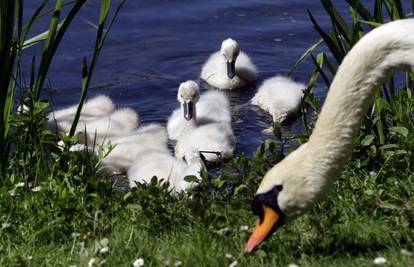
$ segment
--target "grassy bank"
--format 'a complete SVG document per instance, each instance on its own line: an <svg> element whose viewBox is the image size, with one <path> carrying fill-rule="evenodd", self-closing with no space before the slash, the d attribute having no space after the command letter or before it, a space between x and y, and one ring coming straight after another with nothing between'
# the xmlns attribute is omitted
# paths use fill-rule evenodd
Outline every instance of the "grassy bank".
<svg viewBox="0 0 414 267"><path fill-rule="evenodd" d="M256 218L250 210L250 202L261 179L268 169L282 158L279 134L262 144L251 158L240 155L227 164L217 175L206 173L205 180L187 194L171 194L166 183L156 180L127 192L118 191L117 181L97 174L103 155L95 157L67 150L76 140L76 134L55 136L46 129L45 111L48 104L39 100L51 61L65 30L71 25L58 16L60 8L67 8L74 18L82 6L80 1L66 5L58 0L51 11L44 10L41 5L33 18L45 14L51 17L50 29L37 45L45 45L41 61L34 60L30 84L22 85L15 77L20 77L19 61L28 39L20 17L23 1L1 1L1 12L12 12L15 16L1 23L2 52L0 74L9 80L0 79L3 99L0 103L2 121L0 146L2 173L0 181L0 266L7 266L99 266L130 266L138 259L143 258L145 266L228 266L237 261L238 266L287 266L294 263L300 266L373 266L375 258L382 256L388 261L383 266L414 266L414 223L414 120L414 98L412 94L412 73L389 80L379 92L371 111L367 115L356 142L354 155L327 198L306 215L280 229L252 255L246 255L243 250ZM339 15L330 1L322 0L323 5L333 21L330 29L322 29L310 12L310 23L322 37L297 61L312 60L316 67L310 75L301 117L306 132L296 138L298 143L306 141L311 132L320 104L313 94L314 85L319 80L328 87L337 68L345 55L366 31L386 21L405 17L412 10L404 10L399 1L372 1L372 8L365 7L357 1L349 1L351 23ZM81 110L98 56L108 32L123 2L113 10L109 7L112 1L102 1L93 58L83 63ZM17 100L16 89L26 90L28 113L17 113L13 105ZM63 140L66 146L57 145L59 140ZM16 31L7 31L7 25Z"/></svg>

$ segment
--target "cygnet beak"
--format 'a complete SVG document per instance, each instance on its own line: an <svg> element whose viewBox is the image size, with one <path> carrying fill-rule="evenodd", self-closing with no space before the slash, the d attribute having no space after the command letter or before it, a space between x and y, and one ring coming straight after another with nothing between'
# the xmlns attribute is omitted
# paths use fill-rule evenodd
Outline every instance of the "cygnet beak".
<svg viewBox="0 0 414 267"><path fill-rule="evenodd" d="M192 119L193 117L193 102L191 101L186 101L183 103L184 113L184 118L188 121Z"/></svg>
<svg viewBox="0 0 414 267"><path fill-rule="evenodd" d="M231 60L233 61L227 61L227 74L229 79L232 79L234 77L236 73L235 68L235 60Z"/></svg>

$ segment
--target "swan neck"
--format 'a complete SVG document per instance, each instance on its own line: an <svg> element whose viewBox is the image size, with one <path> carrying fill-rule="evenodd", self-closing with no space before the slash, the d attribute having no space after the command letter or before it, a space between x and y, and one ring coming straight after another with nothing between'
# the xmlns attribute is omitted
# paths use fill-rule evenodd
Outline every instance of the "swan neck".
<svg viewBox="0 0 414 267"><path fill-rule="evenodd" d="M410 69L414 64L414 39L411 34L414 30L414 19L410 23L406 23L401 27L387 25L372 31L357 43L344 59L332 83L310 139L306 148L309 161L307 165L314 175L320 179L336 180L339 173L352 154L354 138L359 132L364 117L372 104L378 88L391 75L398 71Z"/></svg>

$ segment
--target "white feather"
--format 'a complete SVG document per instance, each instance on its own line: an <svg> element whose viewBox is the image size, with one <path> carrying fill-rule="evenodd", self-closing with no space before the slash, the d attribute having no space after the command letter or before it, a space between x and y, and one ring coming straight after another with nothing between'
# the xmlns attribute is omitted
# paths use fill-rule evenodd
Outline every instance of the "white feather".
<svg viewBox="0 0 414 267"><path fill-rule="evenodd" d="M295 82L287 77L279 76L275 76L264 81L253 98L251 103L270 113L275 123L280 124L288 117L296 114L300 107L302 96L303 98L303 91L306 87L304 84Z"/></svg>
<svg viewBox="0 0 414 267"><path fill-rule="evenodd" d="M216 122L231 123L231 117L230 106L229 101L227 97L224 93L217 91L208 91L201 95L200 99L197 103L196 112L197 119L197 123L200 125L208 123ZM180 108L174 110L172 114L168 120L167 127L168 135L171 140L177 140L180 136L184 127L185 121L183 114L183 110Z"/></svg>
<svg viewBox="0 0 414 267"><path fill-rule="evenodd" d="M181 158L189 151L194 149L207 151L221 153L221 158L212 153L204 153L205 158L210 161L219 161L223 159L232 157L235 146L235 139L231 125L230 110L228 99L223 93L217 92L207 92L200 102L202 102L200 111L203 116L199 116L199 109L198 100L200 99L198 85L193 81L188 81L181 84L178 91L177 98L182 105L180 111L175 111L171 117L168 124L168 129L170 138L178 140L175 146L175 153L176 157ZM184 114L185 111L184 106L185 103L192 103L192 117L189 119L185 119Z"/></svg>
<svg viewBox="0 0 414 267"><path fill-rule="evenodd" d="M137 131L121 136L108 139L104 145L104 149L107 149L110 144L113 148L106 157L102 160L102 168L105 172L110 174L121 173L126 173L135 161L141 160L146 154L156 152L169 153L167 146L167 134L165 128L157 124L151 124L146 126L140 127Z"/></svg>
<svg viewBox="0 0 414 267"><path fill-rule="evenodd" d="M115 107L111 99L104 95L99 95L85 102L83 106L82 111L80 115L79 121L86 121L93 120L104 117L110 115L114 111ZM58 123L71 124L75 116L78 105L74 105L67 108L55 111L48 114L48 119L49 129L56 131L58 127L57 125Z"/></svg>
<svg viewBox="0 0 414 267"><path fill-rule="evenodd" d="M229 39L223 41L221 50L212 54L208 59L202 68L200 78L208 84L216 88L223 89L234 89L244 87L252 83L257 80L257 69L248 56L248 55L243 52L234 53L235 49L239 49L236 41ZM225 54L229 54L228 57L234 56L235 64L235 68L236 76L229 78L227 74L227 67Z"/></svg>
<svg viewBox="0 0 414 267"><path fill-rule="evenodd" d="M199 181L201 178L200 173L204 166L197 151L189 151L185 157L185 161L174 157L168 153L156 151L147 153L138 160L134 162L133 166L128 171L128 176L130 184L130 187L135 187L137 182L150 182L151 178L155 176L159 179L164 179L170 183L170 188L175 191L181 191L186 190L192 187L194 183L189 183L183 179L187 176L195 176Z"/></svg>

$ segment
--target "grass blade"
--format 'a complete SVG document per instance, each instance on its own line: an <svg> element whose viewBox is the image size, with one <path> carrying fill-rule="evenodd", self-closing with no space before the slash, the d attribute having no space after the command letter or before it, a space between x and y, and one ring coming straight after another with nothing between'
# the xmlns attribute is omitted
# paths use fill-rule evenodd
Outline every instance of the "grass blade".
<svg viewBox="0 0 414 267"><path fill-rule="evenodd" d="M375 7L374 14L374 18L376 22L383 23L384 21L383 11L382 7L383 5L382 0L375 0Z"/></svg>
<svg viewBox="0 0 414 267"><path fill-rule="evenodd" d="M91 79L92 79L94 70L104 43L112 26L120 11L125 2L124 0L121 0L110 21L106 30L105 29L105 23L108 17L109 12L109 8L110 0L102 0L101 5L101 9L97 34L94 53L89 69L87 68L86 59L84 59L82 66L82 92L81 96L75 117L74 121L73 121L69 135L72 136L76 133L75 132L82 108L84 102L86 98L90 83Z"/></svg>
<svg viewBox="0 0 414 267"><path fill-rule="evenodd" d="M81 96L73 122L70 129L69 136L74 136L77 126L80 116L81 111L86 98L87 93L89 76L88 71L87 62L86 58L84 58L82 64L82 91ZM86 134L86 128L84 134Z"/></svg>
<svg viewBox="0 0 414 267"><path fill-rule="evenodd" d="M376 28L382 25L382 23L374 22L372 21L358 20L360 22L369 26L370 26L371 30L372 29Z"/></svg>
<svg viewBox="0 0 414 267"><path fill-rule="evenodd" d="M337 11L330 0L322 0L322 3L325 9L328 13L329 14L331 19L332 25L336 25L335 26L340 33L344 38L349 45L352 36L352 32L350 28L346 22L343 18Z"/></svg>
<svg viewBox="0 0 414 267"><path fill-rule="evenodd" d="M323 80L327 88L331 87L330 86L330 84L329 80L326 75L322 68L323 68L324 62L324 56L323 52L319 54L318 54L316 58L311 53L311 57L319 73L320 73Z"/></svg>
<svg viewBox="0 0 414 267"><path fill-rule="evenodd" d="M351 40L352 44L356 44L358 41L364 34L362 27L357 14L355 10L351 8L350 11L352 19L353 27L352 38Z"/></svg>
<svg viewBox="0 0 414 267"><path fill-rule="evenodd" d="M319 34L322 38L330 50L330 51L335 58L338 64L339 64L341 63L344 56L342 52L339 49L337 45L332 39L329 35L324 32L316 21L315 19L309 10L308 9L308 13L309 15L314 28Z"/></svg>
<svg viewBox="0 0 414 267"><path fill-rule="evenodd" d="M40 42L47 40L49 35L49 30L32 37L29 39L24 41L22 47L24 49L28 48L39 43ZM64 22L64 20L57 25L57 30L60 30L61 27Z"/></svg>
<svg viewBox="0 0 414 267"><path fill-rule="evenodd" d="M37 19L40 13L48 2L50 1L48 0L44 0L38 7L35 11L28 23L23 27L23 36L22 40L24 40L26 39L29 32L32 26Z"/></svg>
<svg viewBox="0 0 414 267"><path fill-rule="evenodd" d="M359 0L346 0L346 1L358 14L363 20L368 21L374 21L374 19L368 10L361 4Z"/></svg>
<svg viewBox="0 0 414 267"><path fill-rule="evenodd" d="M111 1L109 0L102 0L101 5L100 16L99 21L99 25L104 25L104 24L107 19L109 13L110 5Z"/></svg>
<svg viewBox="0 0 414 267"><path fill-rule="evenodd" d="M302 55L299 59L290 70L288 74L288 76L291 76L296 69L305 61L308 57L319 45L323 43L323 39L320 39L319 41L309 47Z"/></svg>
<svg viewBox="0 0 414 267"><path fill-rule="evenodd" d="M34 100L37 101L39 97L45 81L51 62L56 51L67 29L76 15L79 11L81 7L85 4L86 0L78 0L68 14L56 36L51 43L49 48L45 52L42 56L42 59L39 68L37 80L34 89Z"/></svg>
<svg viewBox="0 0 414 267"><path fill-rule="evenodd" d="M0 1L0 68L0 160L1 164L0 171L0 176L4 176L6 169L5 164L7 156L7 151L8 121L10 115L7 104L7 97L8 99L10 80L12 75L16 52L15 51L15 44L13 40L13 32L15 25L15 8L16 2L12 0L10 1Z"/></svg>
<svg viewBox="0 0 414 267"><path fill-rule="evenodd" d="M384 1L386 5L388 11L389 9L390 15L390 17L393 19L391 20L396 20L404 18L405 16L400 0L384 0Z"/></svg>
<svg viewBox="0 0 414 267"><path fill-rule="evenodd" d="M50 47L55 38L56 33L59 22L60 14L62 6L62 0L57 0L54 12L53 17L51 21L50 26L45 44L44 50L47 51Z"/></svg>

